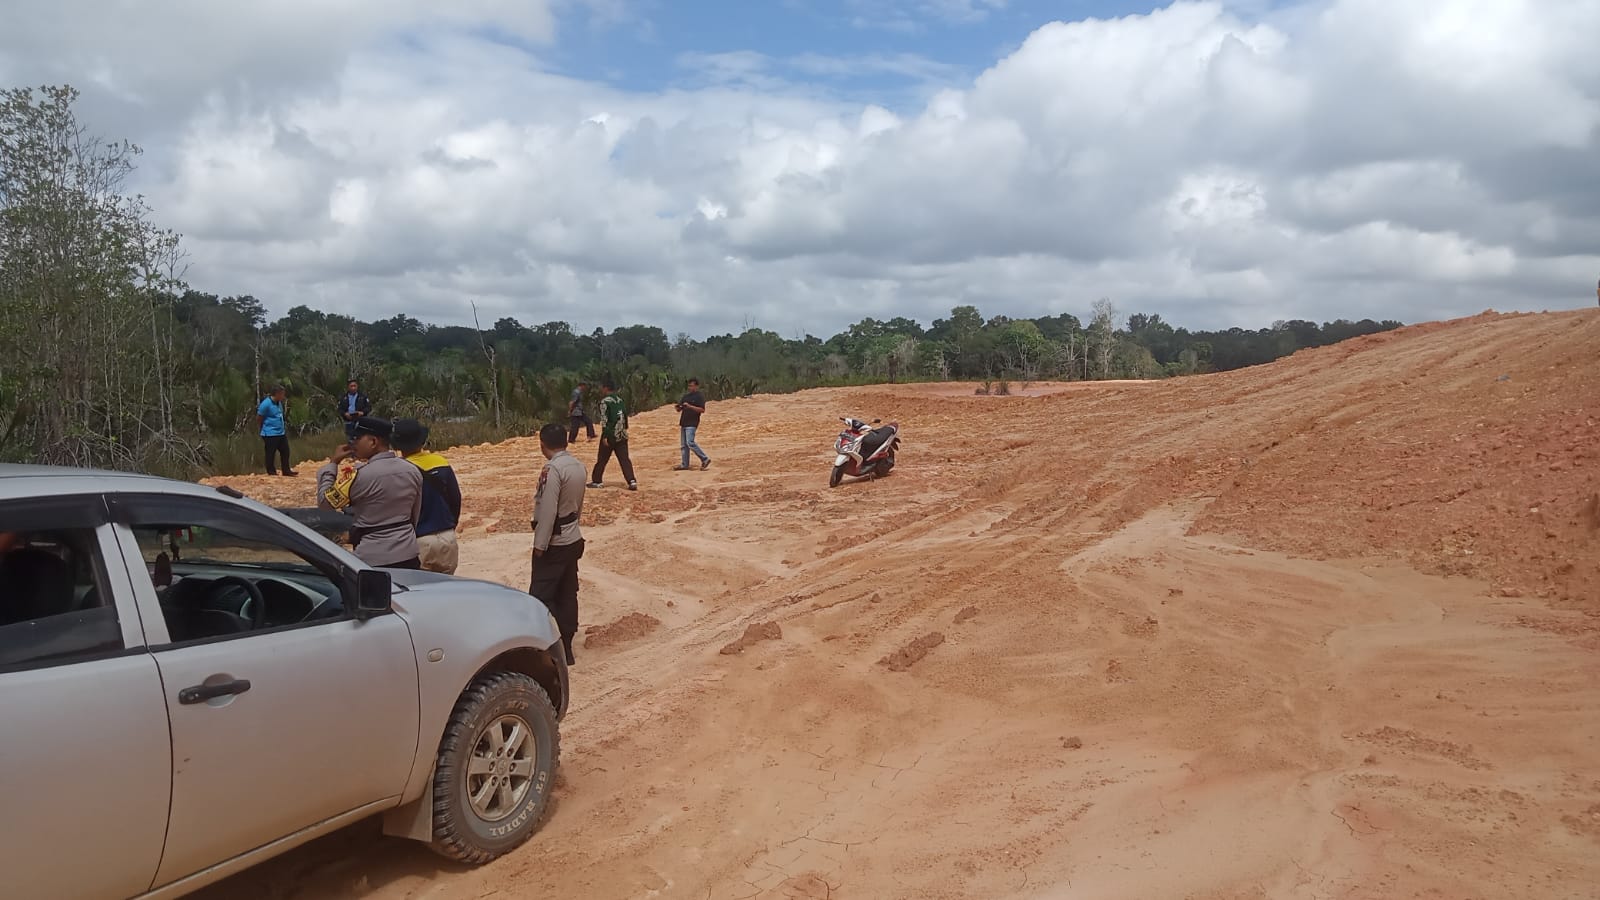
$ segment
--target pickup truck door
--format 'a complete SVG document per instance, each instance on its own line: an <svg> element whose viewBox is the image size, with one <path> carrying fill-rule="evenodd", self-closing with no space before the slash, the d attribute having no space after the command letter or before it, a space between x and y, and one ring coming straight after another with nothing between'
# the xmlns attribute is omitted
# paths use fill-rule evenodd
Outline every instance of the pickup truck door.
<svg viewBox="0 0 1600 900"><path fill-rule="evenodd" d="M163 606L152 578L135 579L170 719L173 751L172 806L166 849L155 884L159 887L353 811L394 806L406 786L418 742L418 670L407 624L393 612L356 621L334 597L334 616L236 633L173 638L168 625L179 613ZM354 575L316 543L266 516L232 504L195 497L121 496L112 502L118 537L130 571L147 572L153 535L183 534L197 541L188 556L173 542L178 559L169 561L178 579L196 557L214 572L217 562L238 562L232 573L247 578L271 577L274 565L310 567L327 575L327 591L354 590Z"/></svg>
<svg viewBox="0 0 1600 900"><path fill-rule="evenodd" d="M148 652L119 546L107 521L103 497L95 495L0 501L0 532L29 535L24 551L57 572L42 578L37 565L23 575L15 559L0 562L0 794L0 870L4 895L18 897L124 898L147 892L159 866L167 825L171 767L167 714L155 661Z"/></svg>

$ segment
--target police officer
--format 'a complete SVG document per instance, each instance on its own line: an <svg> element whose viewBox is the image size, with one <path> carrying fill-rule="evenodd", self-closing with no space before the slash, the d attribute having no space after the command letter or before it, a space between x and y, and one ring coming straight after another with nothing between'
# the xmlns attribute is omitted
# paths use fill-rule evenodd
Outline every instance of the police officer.
<svg viewBox="0 0 1600 900"><path fill-rule="evenodd" d="M582 463L567 452L568 434L563 426L552 423L544 426L539 433L541 451L547 461L540 475L534 501L532 574L529 593L544 603L556 619L569 665L575 663L572 646L578 627L578 562L584 552L584 543L579 524L587 475Z"/></svg>
<svg viewBox="0 0 1600 900"><path fill-rule="evenodd" d="M318 473L318 507L352 515L349 536L355 555L371 566L414 569L421 568L415 526L421 514L423 477L420 469L396 455L391 448L392 422L366 415L354 421L352 442L340 446Z"/></svg>

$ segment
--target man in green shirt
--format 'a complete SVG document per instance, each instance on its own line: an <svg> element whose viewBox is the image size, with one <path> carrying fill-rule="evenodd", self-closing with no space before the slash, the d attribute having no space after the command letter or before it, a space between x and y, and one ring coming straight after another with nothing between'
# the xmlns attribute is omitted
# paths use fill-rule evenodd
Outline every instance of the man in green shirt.
<svg viewBox="0 0 1600 900"><path fill-rule="evenodd" d="M615 383L607 378L601 385L602 398L601 407L603 420L597 461L588 488L601 488L604 470L614 453L617 458L630 491L637 491L637 484L628 451L627 412L623 399L615 393Z"/></svg>

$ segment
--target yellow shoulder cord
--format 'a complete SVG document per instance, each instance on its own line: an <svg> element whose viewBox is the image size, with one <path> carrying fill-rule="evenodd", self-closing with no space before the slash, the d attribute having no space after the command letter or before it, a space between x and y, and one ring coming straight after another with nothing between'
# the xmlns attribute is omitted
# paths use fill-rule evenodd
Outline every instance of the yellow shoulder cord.
<svg viewBox="0 0 1600 900"><path fill-rule="evenodd" d="M324 498L335 510L343 511L350 505L352 488L359 469L352 460L344 460L339 465L333 485L324 492Z"/></svg>

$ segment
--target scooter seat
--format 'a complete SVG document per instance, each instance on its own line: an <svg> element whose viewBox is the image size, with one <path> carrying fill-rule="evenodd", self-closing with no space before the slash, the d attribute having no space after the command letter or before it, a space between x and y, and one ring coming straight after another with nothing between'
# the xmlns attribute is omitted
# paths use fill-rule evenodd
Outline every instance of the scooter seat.
<svg viewBox="0 0 1600 900"><path fill-rule="evenodd" d="M894 428L884 427L871 431L863 441L862 448L862 454L864 458L872 455L888 440L894 435Z"/></svg>

